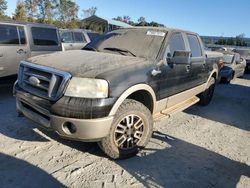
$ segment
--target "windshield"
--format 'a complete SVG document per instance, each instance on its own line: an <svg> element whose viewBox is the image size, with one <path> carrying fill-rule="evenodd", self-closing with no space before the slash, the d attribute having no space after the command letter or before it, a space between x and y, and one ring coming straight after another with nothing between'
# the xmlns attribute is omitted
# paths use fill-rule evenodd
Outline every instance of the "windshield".
<svg viewBox="0 0 250 188"><path fill-rule="evenodd" d="M124 29L113 31L101 36L96 40L89 43L84 49L94 50L108 53L112 53L124 55L131 56L141 57L149 59L156 59L161 46L167 32L158 31L156 28L155 30L144 28L138 29Z"/></svg>
<svg viewBox="0 0 250 188"><path fill-rule="evenodd" d="M224 62L224 63L229 64L231 64L233 61L234 55L228 54L227 54L223 56Z"/></svg>

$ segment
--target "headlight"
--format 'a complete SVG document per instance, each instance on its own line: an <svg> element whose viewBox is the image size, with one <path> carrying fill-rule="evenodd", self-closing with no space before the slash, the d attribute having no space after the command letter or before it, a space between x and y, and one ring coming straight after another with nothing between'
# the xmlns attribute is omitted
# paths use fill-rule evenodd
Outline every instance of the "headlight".
<svg viewBox="0 0 250 188"><path fill-rule="evenodd" d="M105 80L100 79L82 78L73 77L70 81L65 93L65 96L75 97L86 98L107 98L108 96L108 82Z"/></svg>

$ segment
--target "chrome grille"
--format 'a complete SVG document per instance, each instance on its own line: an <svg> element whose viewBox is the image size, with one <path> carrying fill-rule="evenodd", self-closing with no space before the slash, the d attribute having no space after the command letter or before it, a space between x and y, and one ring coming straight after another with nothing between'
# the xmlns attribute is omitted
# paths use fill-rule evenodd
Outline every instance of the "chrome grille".
<svg viewBox="0 0 250 188"><path fill-rule="evenodd" d="M19 68L18 79L18 83L21 88L37 96L48 99L54 101L61 97L66 86L71 76L69 73L61 71L51 68L22 61Z"/></svg>

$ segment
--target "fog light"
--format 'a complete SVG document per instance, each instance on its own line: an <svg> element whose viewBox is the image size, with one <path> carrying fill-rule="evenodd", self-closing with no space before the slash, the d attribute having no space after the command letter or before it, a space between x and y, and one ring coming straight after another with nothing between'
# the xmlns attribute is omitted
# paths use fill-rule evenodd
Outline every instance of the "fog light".
<svg viewBox="0 0 250 188"><path fill-rule="evenodd" d="M72 134L76 133L77 130L75 125L73 123L69 122L65 122L63 125L63 129L66 134Z"/></svg>

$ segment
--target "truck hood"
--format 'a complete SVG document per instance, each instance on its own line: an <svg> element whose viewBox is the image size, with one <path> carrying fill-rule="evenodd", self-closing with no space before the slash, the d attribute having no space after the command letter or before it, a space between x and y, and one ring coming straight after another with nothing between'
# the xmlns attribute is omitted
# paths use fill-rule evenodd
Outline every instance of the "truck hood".
<svg viewBox="0 0 250 188"><path fill-rule="evenodd" d="M72 51L58 52L56 53L43 55L30 58L28 62L53 68L70 73L72 76L79 77L83 77L94 78L103 73L111 71L116 70L133 65L144 64L150 64L146 59L135 57L126 56L107 53L87 51L83 50L74 50Z"/></svg>

